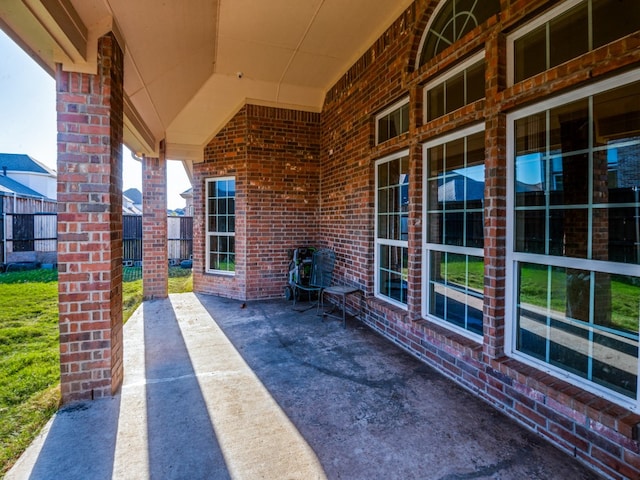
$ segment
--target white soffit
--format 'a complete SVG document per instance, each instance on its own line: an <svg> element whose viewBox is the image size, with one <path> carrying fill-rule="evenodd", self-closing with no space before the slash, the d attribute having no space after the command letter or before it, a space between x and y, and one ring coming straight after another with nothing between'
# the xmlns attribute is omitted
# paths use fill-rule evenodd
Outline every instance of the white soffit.
<svg viewBox="0 0 640 480"><path fill-rule="evenodd" d="M255 103L320 112L327 91L346 71L400 15L411 4L412 0L268 0L221 0L215 73L184 107L167 129L167 141L179 143L199 142L203 147L245 103ZM242 72L243 78L237 78L238 72Z"/></svg>
<svg viewBox="0 0 640 480"><path fill-rule="evenodd" d="M52 72L62 42L53 38L46 22L56 21L36 17L23 3L46 2L50 11L57 3L65 10L71 5L86 28L90 40L110 25L116 26L125 42L125 92L129 100L129 112L135 112L135 121L128 122L125 140L149 155L163 137L167 139L167 150L190 155L201 150L206 144L245 103L253 103L320 112L326 92L413 1L405 0L0 0L0 25ZM143 125L144 135L135 134L136 125ZM243 72L243 78L237 79L237 72Z"/></svg>

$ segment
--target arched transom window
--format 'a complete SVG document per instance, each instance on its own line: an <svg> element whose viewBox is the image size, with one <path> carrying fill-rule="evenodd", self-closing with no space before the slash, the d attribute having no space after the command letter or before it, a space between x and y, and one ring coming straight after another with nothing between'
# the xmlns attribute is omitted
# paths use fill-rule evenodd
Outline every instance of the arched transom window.
<svg viewBox="0 0 640 480"><path fill-rule="evenodd" d="M417 67L422 66L438 54L461 38L475 27L483 23L490 17L500 11L500 0L444 0L436 11L423 35Z"/></svg>

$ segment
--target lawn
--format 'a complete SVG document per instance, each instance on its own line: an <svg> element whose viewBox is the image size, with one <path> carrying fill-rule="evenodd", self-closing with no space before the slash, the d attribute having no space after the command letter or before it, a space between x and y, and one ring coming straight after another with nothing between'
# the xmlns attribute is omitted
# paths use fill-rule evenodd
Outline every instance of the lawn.
<svg viewBox="0 0 640 480"><path fill-rule="evenodd" d="M50 270L33 270L35 271L4 273L0 274L0 479L6 472L56 410L59 403L59 359L57 299L57 272ZM125 268L123 274L123 316L125 323L142 301L141 268ZM178 268L170 268L169 293L188 292L192 290L191 271Z"/></svg>

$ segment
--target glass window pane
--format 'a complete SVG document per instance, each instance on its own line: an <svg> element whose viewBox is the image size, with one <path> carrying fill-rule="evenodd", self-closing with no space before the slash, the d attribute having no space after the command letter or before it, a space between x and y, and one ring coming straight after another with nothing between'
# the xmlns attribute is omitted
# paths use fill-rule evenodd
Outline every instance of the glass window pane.
<svg viewBox="0 0 640 480"><path fill-rule="evenodd" d="M444 145L439 145L428 149L427 155L429 168L428 167L429 177L432 178L443 173L444 163Z"/></svg>
<svg viewBox="0 0 640 480"><path fill-rule="evenodd" d="M389 138L393 138L399 135L401 131L400 118L400 110L395 110L389 114Z"/></svg>
<svg viewBox="0 0 640 480"><path fill-rule="evenodd" d="M592 0L593 35L593 48L597 48L640 29L640 9L636 0Z"/></svg>
<svg viewBox="0 0 640 480"><path fill-rule="evenodd" d="M636 83L608 91L593 97L593 132L596 146L603 146L630 141L637 141L640 136L640 83Z"/></svg>
<svg viewBox="0 0 640 480"><path fill-rule="evenodd" d="M389 167L388 163L390 162L386 162L378 165L378 187L381 188L389 185L389 173L388 171Z"/></svg>
<svg viewBox="0 0 640 480"><path fill-rule="evenodd" d="M409 131L409 103L408 103L401 107L400 114L400 125L401 123L400 133L404 133Z"/></svg>
<svg viewBox="0 0 640 480"><path fill-rule="evenodd" d="M516 221L515 250L519 252L545 254L545 249L546 229L545 214L545 210L520 210L516 212Z"/></svg>
<svg viewBox="0 0 640 480"><path fill-rule="evenodd" d="M394 186L400 184L400 163L399 159L398 159L388 162L389 172L389 184Z"/></svg>
<svg viewBox="0 0 640 480"><path fill-rule="evenodd" d="M550 68L558 65L589 51L588 38L588 2L585 1L549 22L549 43L552 48L549 48L550 56Z"/></svg>
<svg viewBox="0 0 640 480"><path fill-rule="evenodd" d="M549 121L550 129L550 150L554 153L570 153L589 148L589 112L588 99L584 99L551 109Z"/></svg>
<svg viewBox="0 0 640 480"><path fill-rule="evenodd" d="M541 153L534 153L517 156L515 162L515 174L516 206L544 206L546 202L544 189L546 174L546 164Z"/></svg>
<svg viewBox="0 0 640 480"><path fill-rule="evenodd" d="M483 98L485 97L485 63L484 60L469 67L466 72L466 84L467 94L465 103L468 104Z"/></svg>
<svg viewBox="0 0 640 480"><path fill-rule="evenodd" d="M220 214L226 214L227 212L227 203L225 198L219 198L217 201L217 213Z"/></svg>
<svg viewBox="0 0 640 480"><path fill-rule="evenodd" d="M547 130L546 119L546 113L542 112L537 114L517 120L515 123L515 144L517 157L534 154L545 154L547 150L546 134Z"/></svg>
<svg viewBox="0 0 640 480"><path fill-rule="evenodd" d="M463 72L447 80L445 84L446 92L446 105L445 112L449 113L465 105L465 95L464 74Z"/></svg>
<svg viewBox="0 0 640 480"><path fill-rule="evenodd" d="M478 211L476 212L467 212L466 217L466 239L465 246L476 248L484 248L483 211Z"/></svg>
<svg viewBox="0 0 640 480"><path fill-rule="evenodd" d="M430 121L441 116L445 114L444 103L444 84L440 84L435 87L428 90L427 95L427 120Z"/></svg>
<svg viewBox="0 0 640 480"><path fill-rule="evenodd" d="M428 215L428 242L430 243L443 244L443 213L432 213Z"/></svg>
<svg viewBox="0 0 640 480"><path fill-rule="evenodd" d="M464 166L465 156L465 145L464 138L462 138L446 143L446 156L445 163L446 171L450 172L456 169L462 168Z"/></svg>
<svg viewBox="0 0 640 480"><path fill-rule="evenodd" d="M384 116L378 120L378 142L380 143L385 141L390 138L389 133L389 120L388 116Z"/></svg>
<svg viewBox="0 0 640 480"><path fill-rule="evenodd" d="M546 36L546 25L542 25L514 42L514 79L516 83L530 77L547 69Z"/></svg>
<svg viewBox="0 0 640 480"><path fill-rule="evenodd" d="M638 264L640 259L640 207L637 203L635 207L599 209L595 209L593 216L594 230L600 232L599 240L607 243L608 249L594 248L593 258L597 260L604 260L634 264Z"/></svg>

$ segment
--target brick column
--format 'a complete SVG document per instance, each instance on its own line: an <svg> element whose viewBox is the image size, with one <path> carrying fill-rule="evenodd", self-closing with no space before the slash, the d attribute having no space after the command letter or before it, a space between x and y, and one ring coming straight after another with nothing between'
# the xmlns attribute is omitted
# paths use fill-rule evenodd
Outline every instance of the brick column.
<svg viewBox="0 0 640 480"><path fill-rule="evenodd" d="M61 389L63 403L112 395L119 387L123 377L122 350L122 158L123 118L123 54L114 36L108 33L98 41L98 68L96 74L66 72L58 64L56 76L58 140L58 231L59 307Z"/></svg>
<svg viewBox="0 0 640 480"><path fill-rule="evenodd" d="M164 298L168 297L168 262L167 239L167 190L166 161L164 151L164 142L161 142L160 158L143 157L143 183L142 187L143 193L143 295L145 299Z"/></svg>
<svg viewBox="0 0 640 480"><path fill-rule="evenodd" d="M506 270L506 204L507 188L506 115L500 112L500 106L495 102L506 83L506 41L505 36L496 32L488 39L486 47L486 99L485 116L486 120L485 143L485 195L484 218L484 265L483 352L487 358L494 359L505 355L505 312Z"/></svg>

